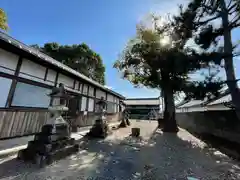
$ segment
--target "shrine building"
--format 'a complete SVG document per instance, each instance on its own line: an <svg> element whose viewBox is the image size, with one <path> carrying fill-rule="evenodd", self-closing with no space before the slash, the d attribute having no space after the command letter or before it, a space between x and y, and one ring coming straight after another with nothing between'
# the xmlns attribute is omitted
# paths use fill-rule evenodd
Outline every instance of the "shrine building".
<svg viewBox="0 0 240 180"><path fill-rule="evenodd" d="M119 119L120 103L124 98L121 94L111 90L91 79L74 70L34 48L30 47L2 32L0 32L0 87L1 91L0 102L0 139L33 134L40 131L40 129L46 121L48 117L48 106L52 103L48 95L51 91L52 88L58 86L61 82L65 86L67 93L74 97L69 100L67 105L69 109L68 118L79 127L92 125L96 119L96 102L103 97L107 104L107 119L110 121L116 121ZM87 116L87 119L83 118L83 114Z"/></svg>

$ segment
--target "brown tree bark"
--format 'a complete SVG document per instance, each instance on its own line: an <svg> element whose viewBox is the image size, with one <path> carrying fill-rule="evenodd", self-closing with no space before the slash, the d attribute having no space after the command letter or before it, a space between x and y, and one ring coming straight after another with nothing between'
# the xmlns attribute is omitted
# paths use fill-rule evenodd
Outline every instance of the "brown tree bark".
<svg viewBox="0 0 240 180"><path fill-rule="evenodd" d="M175 117L175 106L174 101L173 90L170 88L164 88L164 106L165 104L164 115L163 132L167 132L176 133L178 132L178 128Z"/></svg>
<svg viewBox="0 0 240 180"><path fill-rule="evenodd" d="M225 64L225 69L227 80L227 84L230 91L231 97L232 97L232 101L236 109L236 111L239 121L240 119L240 91L239 91L235 75L234 67L233 62L233 56L226 56L228 57L224 58ZM224 35L223 33L224 40L224 53L227 54L232 55L233 47L232 42L231 31L231 27L229 27L229 25L228 10L226 5L225 0L220 0L221 14L222 22L224 29Z"/></svg>

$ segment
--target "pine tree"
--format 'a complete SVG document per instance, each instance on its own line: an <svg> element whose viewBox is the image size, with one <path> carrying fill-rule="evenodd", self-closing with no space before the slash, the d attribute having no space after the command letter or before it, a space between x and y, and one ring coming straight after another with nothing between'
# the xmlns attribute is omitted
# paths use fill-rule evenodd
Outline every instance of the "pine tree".
<svg viewBox="0 0 240 180"><path fill-rule="evenodd" d="M175 107L174 96L180 92L184 92L192 98L198 98L203 99L208 94L212 92L216 93L221 88L221 84L217 81L203 81L200 83L192 82L188 75L202 68L201 66L203 59L200 57L196 58L194 51L184 48L186 43L182 37L177 37L175 25L167 23L160 27L156 26L152 29L142 25L137 27L137 33L135 38L129 41L129 43L126 47L120 59L115 62L114 67L121 71L123 73L123 77L127 79L132 83L137 86L141 85L153 88L161 89L164 99L165 106L164 117L164 126L163 131L168 132L177 132L178 130L175 117ZM166 37L169 37L168 43L167 44Z"/></svg>
<svg viewBox="0 0 240 180"><path fill-rule="evenodd" d="M232 101L236 109L239 110L240 108L240 92L238 88L237 81L235 75L233 61L234 57L239 55L239 52L236 52L237 46L239 44L232 44L234 43L231 36L231 33L233 29L240 27L240 0L192 0L188 5L186 9L180 6L180 14L174 17L176 24L175 28L178 32L178 36L179 36L186 40L193 38L199 49L198 52L195 52L196 56L200 57L206 61L206 64L210 62L218 65L222 63L226 73L226 83L230 91L232 97ZM239 120L240 118L240 114L238 114Z"/></svg>

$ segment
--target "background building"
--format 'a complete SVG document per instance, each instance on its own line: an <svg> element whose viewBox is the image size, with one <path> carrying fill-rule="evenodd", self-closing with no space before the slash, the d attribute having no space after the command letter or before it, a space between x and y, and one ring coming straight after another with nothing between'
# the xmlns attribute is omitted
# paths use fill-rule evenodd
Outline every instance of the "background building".
<svg viewBox="0 0 240 180"><path fill-rule="evenodd" d="M124 102L126 105L126 109L129 111L130 115L130 119L140 119L147 120L152 118L153 117L158 116L160 109L163 106L160 106L160 99L158 98L134 98L130 99L125 99Z"/></svg>
<svg viewBox="0 0 240 180"><path fill-rule="evenodd" d="M48 106L53 103L48 95L53 87L57 86L62 82L65 86L67 91L73 98L68 101L69 112L68 113L69 120L75 125L82 126L92 125L96 118L96 103L102 96L106 100L108 116L109 120L117 120L119 116L119 101L125 97L105 87L81 74L52 58L24 44L1 32L0 33L0 87L1 91L0 102L0 138L5 138L30 134L38 132L42 126L46 121L48 117ZM84 111L88 111L87 119L82 117Z"/></svg>

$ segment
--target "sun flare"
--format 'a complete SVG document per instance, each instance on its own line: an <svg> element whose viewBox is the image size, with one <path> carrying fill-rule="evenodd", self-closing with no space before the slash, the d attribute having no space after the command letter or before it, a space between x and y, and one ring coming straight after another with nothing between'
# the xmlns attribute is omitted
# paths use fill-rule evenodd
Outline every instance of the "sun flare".
<svg viewBox="0 0 240 180"><path fill-rule="evenodd" d="M160 44L164 46L170 44L170 38L168 36L164 36L164 37L160 39Z"/></svg>

